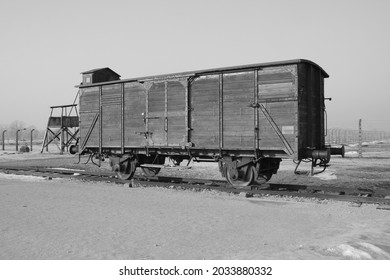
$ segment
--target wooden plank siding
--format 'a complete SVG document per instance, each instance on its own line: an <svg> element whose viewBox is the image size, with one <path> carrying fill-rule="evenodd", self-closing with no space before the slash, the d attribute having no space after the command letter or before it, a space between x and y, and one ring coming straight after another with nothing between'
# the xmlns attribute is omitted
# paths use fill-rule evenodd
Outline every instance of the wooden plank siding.
<svg viewBox="0 0 390 280"><path fill-rule="evenodd" d="M124 86L124 145L126 148L137 147L142 146L140 147L146 146L145 134L146 130L145 124L144 117L146 113L146 91L145 87L141 83L135 82L125 83Z"/></svg>
<svg viewBox="0 0 390 280"><path fill-rule="evenodd" d="M194 145L195 148L213 148L215 149L219 147L219 75L206 75L195 78L191 84L190 91L191 121L191 126L190 140Z"/></svg>
<svg viewBox="0 0 390 280"><path fill-rule="evenodd" d="M148 145L152 147L161 146L166 146L165 116L165 82L157 82L153 83L148 93L148 130L149 134L148 139Z"/></svg>
<svg viewBox="0 0 390 280"><path fill-rule="evenodd" d="M167 146L171 147L184 146L185 144L187 131L186 120L186 95L185 82L173 80L170 81L154 82L151 87L148 94L148 130L149 134L148 139L148 145L151 147L158 147Z"/></svg>
<svg viewBox="0 0 390 280"><path fill-rule="evenodd" d="M188 82L186 81L182 83L178 81L167 81L167 118L166 122L167 136L167 146L185 146L187 132L186 119L186 90L184 84Z"/></svg>
<svg viewBox="0 0 390 280"><path fill-rule="evenodd" d="M296 65L289 65L287 66L282 66L265 68L258 71L258 97L261 102L277 126L282 136L278 134L262 112L259 112L259 136L260 134L259 147L262 150L288 150L283 142L282 137L288 142L291 148L295 151L297 150L298 122L297 87L298 83L297 70Z"/></svg>
<svg viewBox="0 0 390 280"><path fill-rule="evenodd" d="M231 149L254 149L255 145L254 114L254 109L248 106L254 102L255 87L254 89L254 71L250 71L248 72L244 72L224 74L223 77L223 130L223 143L222 148Z"/></svg>
<svg viewBox="0 0 390 280"><path fill-rule="evenodd" d="M121 147L121 88L121 84L115 84L113 85L108 85L102 86L101 106L102 130L102 148L111 147Z"/></svg>
<svg viewBox="0 0 390 280"><path fill-rule="evenodd" d="M261 70L245 71L222 74L222 93L219 92L219 75L213 75L201 76L194 80L191 86L191 129L191 140L197 148L246 149L256 149L255 124L258 123L259 137L259 150L286 150L285 145L278 134L261 112L256 113L251 105L255 102L255 71L258 71L258 99L264 102L265 107L283 136L292 147L296 148L296 139L298 131L297 118L297 78L295 66L265 68ZM274 99L290 97L292 100L282 102ZM218 106L221 95L222 106ZM255 120L255 116L259 118L257 123ZM222 122L221 136L220 129Z"/></svg>
<svg viewBox="0 0 390 280"><path fill-rule="evenodd" d="M92 124L95 117L99 112L99 87L91 87L89 88L82 88L80 95L79 103L80 111L79 109L80 123L80 132L79 130L81 142L82 144ZM94 147L99 147L99 123L97 122L94 127L86 144L87 146Z"/></svg>
<svg viewBox="0 0 390 280"><path fill-rule="evenodd" d="M122 153L129 148L143 149L147 147L168 148L163 151L179 152L172 147L181 148L188 145L195 153L206 155L215 154L222 150L233 155L235 150L247 156L256 151L268 156L304 158L307 149L324 149L324 78L328 77L324 70L310 61L298 60L284 63L260 64L234 68L225 68L189 73L114 81L81 86L80 103L80 144L83 142L96 116L100 114L98 119L85 146L108 150L121 148Z"/></svg>

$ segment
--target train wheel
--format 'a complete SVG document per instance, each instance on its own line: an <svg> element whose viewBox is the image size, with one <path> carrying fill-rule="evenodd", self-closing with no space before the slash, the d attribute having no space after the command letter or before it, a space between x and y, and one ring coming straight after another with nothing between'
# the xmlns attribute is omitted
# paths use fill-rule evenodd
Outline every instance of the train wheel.
<svg viewBox="0 0 390 280"><path fill-rule="evenodd" d="M252 165L248 165L239 169L229 168L227 168L226 174L226 178L229 183L235 187L246 187L252 184L255 178L255 175L256 171L254 166Z"/></svg>
<svg viewBox="0 0 390 280"><path fill-rule="evenodd" d="M128 160L122 163L119 163L114 166L114 170L118 178L122 180L127 180L132 178L135 172L136 166L136 161L134 160Z"/></svg>

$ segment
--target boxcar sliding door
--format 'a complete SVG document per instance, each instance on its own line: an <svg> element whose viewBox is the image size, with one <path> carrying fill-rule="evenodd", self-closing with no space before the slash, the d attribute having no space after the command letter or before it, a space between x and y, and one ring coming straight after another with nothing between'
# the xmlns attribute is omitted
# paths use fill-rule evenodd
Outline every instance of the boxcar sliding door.
<svg viewBox="0 0 390 280"><path fill-rule="evenodd" d="M186 125L186 85L187 81L186 79L182 81L177 81L173 80L169 81L154 82L151 86L148 92L147 115L147 121L148 143L149 147L174 146L184 146L186 141L186 136L187 132Z"/></svg>
<svg viewBox="0 0 390 280"><path fill-rule="evenodd" d="M216 148L238 150L250 150L254 149L255 143L254 118L254 108L249 106L254 102L255 91L254 80L254 71L244 71L246 72L222 73L197 77L191 84L191 131L191 140L197 148Z"/></svg>

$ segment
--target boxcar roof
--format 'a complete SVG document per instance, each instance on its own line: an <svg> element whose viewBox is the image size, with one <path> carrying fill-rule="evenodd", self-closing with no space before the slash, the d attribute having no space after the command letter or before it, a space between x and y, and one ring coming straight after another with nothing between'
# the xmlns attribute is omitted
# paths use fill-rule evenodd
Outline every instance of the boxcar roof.
<svg viewBox="0 0 390 280"><path fill-rule="evenodd" d="M81 84L75 86L80 88L85 87L90 87L98 85L107 84L111 84L129 82L139 81L141 82L146 81L159 80L173 78L177 78L198 75L210 74L224 72L238 71L245 70L249 70L254 68L258 68L274 66L279 66L295 64L303 63L307 63L312 65L321 70L325 78L328 78L329 76L319 65L309 60L305 59L294 59L296 60L291 60L271 62L254 64L243 65L237 66L217 68L202 70L183 72L168 74L157 75L126 79L106 82L85 85ZM82 74L93 71L92 70L84 72Z"/></svg>

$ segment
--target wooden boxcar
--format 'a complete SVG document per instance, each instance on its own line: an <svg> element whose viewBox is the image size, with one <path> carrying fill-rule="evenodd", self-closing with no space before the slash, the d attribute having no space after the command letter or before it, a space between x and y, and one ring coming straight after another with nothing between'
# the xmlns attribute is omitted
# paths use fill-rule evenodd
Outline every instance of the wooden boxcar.
<svg viewBox="0 0 390 280"><path fill-rule="evenodd" d="M325 166L330 159L330 149L325 146L324 79L329 76L320 66L308 60L295 60L247 65L121 80L118 74L108 68L95 69L83 73L83 82L79 87L81 92L79 101L80 129L79 154L91 153L100 158L109 156L114 171L123 179L131 178L139 165L148 176L156 175L167 156L179 165L182 160L212 160L218 163L223 176L234 186L247 186L256 181L260 182L269 180L277 172L281 158L291 158L299 161L305 159L311 160L313 167L317 165ZM100 78L94 80L94 75Z"/></svg>

